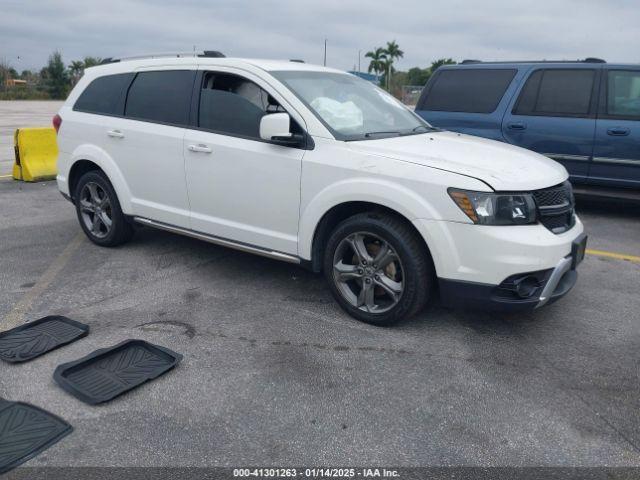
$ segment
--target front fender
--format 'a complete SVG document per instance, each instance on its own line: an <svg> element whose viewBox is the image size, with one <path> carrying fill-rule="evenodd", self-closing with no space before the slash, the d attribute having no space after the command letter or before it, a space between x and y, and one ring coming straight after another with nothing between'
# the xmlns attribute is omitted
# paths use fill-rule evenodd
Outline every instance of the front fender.
<svg viewBox="0 0 640 480"><path fill-rule="evenodd" d="M367 177L369 178L352 178L331 184L316 194L305 206L300 215L298 253L300 257L307 260L311 259L313 240L317 226L324 215L334 207L347 202L367 202L380 205L395 211L411 221L418 218L440 218L435 207L411 189L387 180Z"/></svg>

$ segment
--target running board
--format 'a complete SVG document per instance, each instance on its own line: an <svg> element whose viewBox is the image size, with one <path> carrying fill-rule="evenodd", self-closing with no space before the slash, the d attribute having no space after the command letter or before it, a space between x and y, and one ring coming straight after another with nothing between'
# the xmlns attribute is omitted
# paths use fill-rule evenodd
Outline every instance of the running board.
<svg viewBox="0 0 640 480"><path fill-rule="evenodd" d="M258 255L291 263L300 264L300 258L280 252L268 250L242 243L229 240L183 228L159 222L141 217L133 217L134 221L141 224L170 232L184 235L218 245Z"/></svg>

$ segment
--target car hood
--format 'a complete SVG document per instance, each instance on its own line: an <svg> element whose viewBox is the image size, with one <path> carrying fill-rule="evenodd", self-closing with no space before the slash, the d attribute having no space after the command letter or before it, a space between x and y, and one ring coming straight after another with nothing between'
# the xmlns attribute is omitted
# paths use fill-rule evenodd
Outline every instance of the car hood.
<svg viewBox="0 0 640 480"><path fill-rule="evenodd" d="M349 147L354 150L366 154L382 156L477 178L498 191L521 191L541 189L564 182L569 177L566 169L558 163L544 156L525 149L496 141L452 132L432 132L423 134L363 141L349 142Z"/></svg>

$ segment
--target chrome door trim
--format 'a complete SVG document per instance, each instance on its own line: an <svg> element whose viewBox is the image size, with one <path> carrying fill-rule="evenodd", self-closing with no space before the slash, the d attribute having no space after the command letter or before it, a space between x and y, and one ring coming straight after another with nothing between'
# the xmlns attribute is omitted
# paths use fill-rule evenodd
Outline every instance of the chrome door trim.
<svg viewBox="0 0 640 480"><path fill-rule="evenodd" d="M554 160L580 161L590 161L590 156L578 155L563 154L549 153L544 153L542 154Z"/></svg>
<svg viewBox="0 0 640 480"><path fill-rule="evenodd" d="M184 235L211 243L250 253L291 263L299 264L301 261L299 257L280 252L263 249L262 248L218 237L204 233L182 228L145 218L136 216L132 219L138 223L163 230Z"/></svg>
<svg viewBox="0 0 640 480"><path fill-rule="evenodd" d="M594 162L604 163L624 165L636 165L640 166L640 160L626 159L613 158L605 157L594 157Z"/></svg>

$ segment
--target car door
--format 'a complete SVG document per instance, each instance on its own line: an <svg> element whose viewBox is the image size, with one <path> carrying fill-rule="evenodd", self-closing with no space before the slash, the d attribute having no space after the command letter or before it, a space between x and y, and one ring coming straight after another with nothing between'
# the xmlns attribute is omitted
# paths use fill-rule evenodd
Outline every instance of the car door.
<svg viewBox="0 0 640 480"><path fill-rule="evenodd" d="M598 117L596 123L596 130L593 160L589 174L589 183L596 185L630 187L640 188L640 69L626 68L622 69L612 68L604 71Z"/></svg>
<svg viewBox="0 0 640 480"><path fill-rule="evenodd" d="M187 183L191 207L191 229L214 236L284 253L297 254L297 241L300 195L301 163L305 151L301 148L279 145L261 140L259 136L259 126L262 116L271 113L286 111L293 117L292 128L301 128L302 120L286 103L282 97L260 78L247 72L226 68L213 71L202 69L197 80L194 101L193 127L187 131L184 141L184 151Z"/></svg>
<svg viewBox="0 0 640 480"><path fill-rule="evenodd" d="M514 100L504 117L502 123L503 136L509 143L523 147L552 158L564 165L574 183L586 183L592 155L596 120L597 96L600 68L591 66L559 67L546 66L532 69L520 93Z"/></svg>
<svg viewBox="0 0 640 480"><path fill-rule="evenodd" d="M155 68L137 72L128 90L123 117L109 129L110 142L117 150L117 163L130 189L132 206L134 215L173 225L189 228L190 212L184 171L183 140L189 118L191 99L196 70L168 68Z"/></svg>

